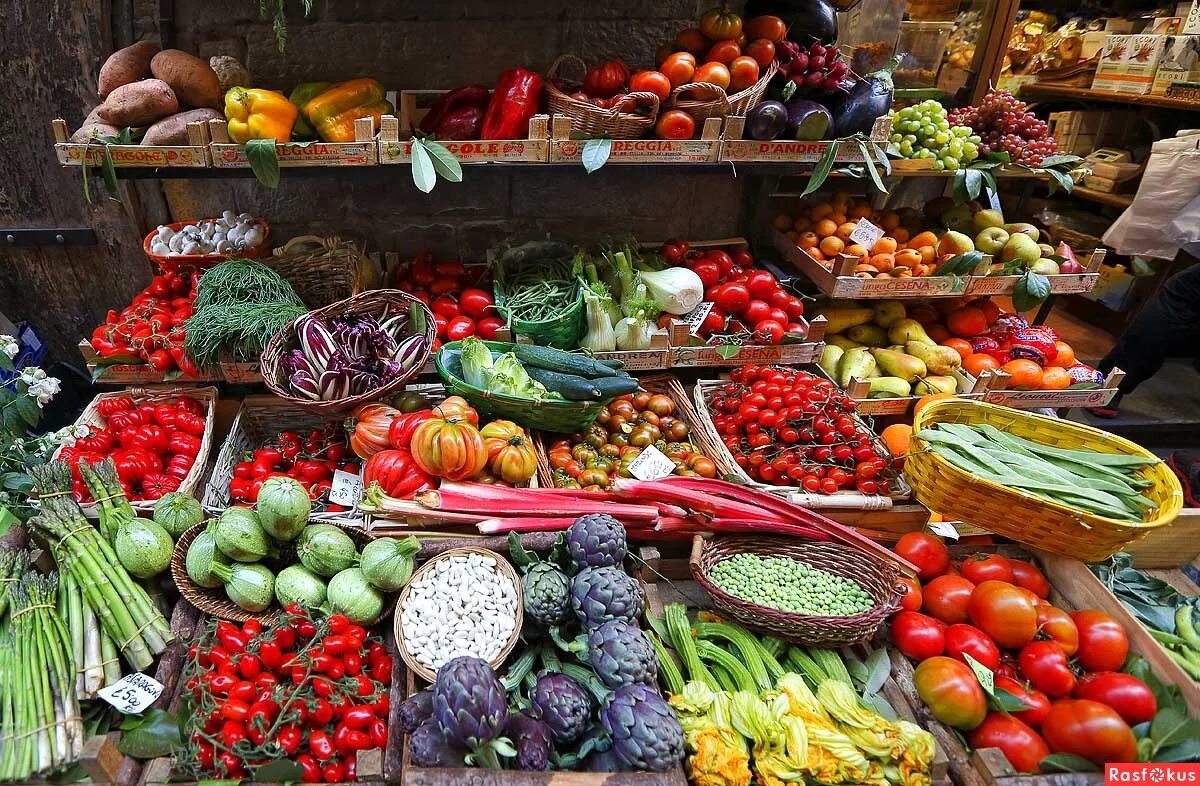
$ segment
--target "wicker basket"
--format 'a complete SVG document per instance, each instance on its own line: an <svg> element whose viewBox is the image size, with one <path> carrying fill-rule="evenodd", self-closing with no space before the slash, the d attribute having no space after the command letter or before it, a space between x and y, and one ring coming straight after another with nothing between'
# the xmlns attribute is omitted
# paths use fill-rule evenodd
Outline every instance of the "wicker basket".
<svg viewBox="0 0 1200 786"><path fill-rule="evenodd" d="M580 57L570 54L565 54L558 57L546 72L544 86L547 96L547 105L550 113L571 118L571 133L589 137L606 137L616 139L628 139L641 137L655 125L660 103L656 94L646 92L629 93L614 107L606 109L572 98L557 87L554 82L562 65L568 61L577 66L582 76L587 70L586 64ZM649 106L649 113L645 115L624 111L643 104Z"/></svg>
<svg viewBox="0 0 1200 786"><path fill-rule="evenodd" d="M208 525L207 521L196 525L181 535L175 545L170 565L172 578L182 598L206 614L221 619L238 622L256 619L266 625L272 624L279 619L280 609L275 605L262 612L250 612L240 607L228 598L223 588L205 588L195 583L187 574L185 562L188 549L193 541ZM375 538L362 529L333 522L310 522L331 524L337 526L349 535L360 549ZM396 594L384 594L388 596L382 614L371 625L390 615L395 607ZM283 560L287 564L294 564L294 560Z"/></svg>
<svg viewBox="0 0 1200 786"><path fill-rule="evenodd" d="M295 321L272 337L261 358L261 368L264 384L272 393L296 406L324 415L332 415L344 413L363 403L386 396L403 388L406 382L421 373L426 361L415 363L379 388L345 398L329 401L314 401L293 395L282 368L283 354L296 346ZM407 293L397 290L371 290L311 311L315 317L329 317L347 314L369 314L378 316L407 309L422 316L414 321L423 327L427 347L431 347L435 338L435 325L432 313L423 303Z"/></svg>
<svg viewBox="0 0 1200 786"><path fill-rule="evenodd" d="M504 555L485 549L467 546L447 550L430 559L415 572L399 596L394 617L394 636L400 657L411 670L427 682L432 683L436 680L436 672L417 661L407 646L401 624L402 611L408 599L412 584L438 562L453 557L475 554L495 559L499 571L511 579L514 586L516 598L516 612L514 628L505 644L500 651L488 664L497 671L513 650L521 634L523 619L523 595L521 578Z"/></svg>
<svg viewBox="0 0 1200 786"><path fill-rule="evenodd" d="M186 396L197 400L204 407L206 424L200 447L192 467L180 484L178 491L196 497L206 476L206 470L213 441L214 413L218 395L216 387L170 387L152 389L136 388L115 392L99 394L92 400L75 421L75 425L96 426L105 423L105 418L98 412L98 404L101 400L130 396L137 405L168 403L181 396ZM134 509L140 511L151 511L156 504L156 500L129 501ZM94 517L98 514L94 502L79 505L86 516ZM54 451L52 458L57 460L62 450L62 445Z"/></svg>
<svg viewBox="0 0 1200 786"><path fill-rule="evenodd" d="M1140 471L1139 476L1155 484L1143 492L1158 506L1151 519L1136 524L1089 513L989 481L956 468L916 437L906 458L905 471L913 485L917 499L932 510L948 518L963 521L1022 543L1088 562L1100 561L1157 528L1171 523L1182 509L1183 497L1179 480L1162 460ZM1006 433L1056 447L1157 458L1152 454L1130 441L1084 425L971 400L952 399L933 403L918 414L914 427L915 434L939 423L989 424Z"/></svg>
<svg viewBox="0 0 1200 786"><path fill-rule="evenodd" d="M743 116L762 99L772 79L778 71L778 64L773 60L758 81L749 87L730 95L719 85L701 82L684 84L674 89L666 103L666 108L683 110L689 113L700 126L709 117L725 117L731 115Z"/></svg>
<svg viewBox="0 0 1200 786"><path fill-rule="evenodd" d="M368 288L374 277L373 264L357 245L335 236L323 237L309 235L292 238L283 246L274 250L273 255L259 260L291 284L303 303L310 308L319 308L350 297Z"/></svg>
<svg viewBox="0 0 1200 786"><path fill-rule="evenodd" d="M514 335L524 337L536 344L570 350L575 349L586 328L586 316L582 286L576 286L575 300L555 318L536 322L513 318L507 307L508 294L518 285L523 261L528 255L521 255L509 260L506 252L500 254L494 263L493 289L497 311L508 324ZM543 256L558 252L565 253L571 247L548 240L544 245L544 252L535 256ZM568 279L571 275L570 257L563 256L558 262L562 267L562 276Z"/></svg>
<svg viewBox="0 0 1200 786"><path fill-rule="evenodd" d="M706 539L698 535L694 540L689 565L693 578L712 598L715 606L728 614L744 626L808 646L831 648L853 645L870 639L887 618L898 609L903 593L897 566L846 544L830 542L803 542L791 538L737 537ZM717 563L743 553L756 554L763 557L790 558L849 580L859 585L874 600L874 606L865 613L845 617L801 615L755 604L727 593L712 582L710 574Z"/></svg>
<svg viewBox="0 0 1200 786"><path fill-rule="evenodd" d="M164 272L186 268L197 270L205 270L231 258L246 258L257 259L265 256L270 248L269 227L264 219L256 219L254 223L263 230L263 239L260 244L236 252L222 253L164 256L151 252L151 242L158 232L157 228L145 236L143 246L144 254ZM193 225L206 221L216 221L216 217L196 221L171 223L166 225L176 232L189 225Z"/></svg>
<svg viewBox="0 0 1200 786"><path fill-rule="evenodd" d="M444 350L460 349L461 342L452 342L446 345L435 355L435 364L449 394L460 396L465 399L478 411L481 421L499 418L511 420L526 428L559 433L573 433L591 424L608 401L533 400L495 393L472 386L454 374L444 363ZM484 341L486 347L497 352L508 352L514 347L511 343Z"/></svg>

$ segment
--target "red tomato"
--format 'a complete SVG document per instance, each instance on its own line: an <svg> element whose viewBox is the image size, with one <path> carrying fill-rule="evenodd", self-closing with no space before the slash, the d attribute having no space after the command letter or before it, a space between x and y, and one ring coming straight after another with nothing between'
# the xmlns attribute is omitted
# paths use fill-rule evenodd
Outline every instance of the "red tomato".
<svg viewBox="0 0 1200 786"><path fill-rule="evenodd" d="M774 319L765 319L756 323L753 331L755 339L762 344L771 345L779 344L786 332L785 323Z"/></svg>
<svg viewBox="0 0 1200 786"><path fill-rule="evenodd" d="M705 57L705 62L717 62L727 65L741 55L741 48L736 40L727 39L715 42L709 49Z"/></svg>
<svg viewBox="0 0 1200 786"><path fill-rule="evenodd" d="M1011 714L1012 716L1033 727L1038 728L1049 711L1051 704L1050 699L1042 692L1032 688L1026 684L1008 676L1002 676L998 674L994 681L994 688L1004 690L1016 697L1028 708Z"/></svg>
<svg viewBox="0 0 1200 786"><path fill-rule="evenodd" d="M754 39L760 38L777 43L785 39L788 31L788 25L780 16L764 15L749 19L746 23L744 31L749 38Z"/></svg>
<svg viewBox="0 0 1200 786"><path fill-rule="evenodd" d="M1083 610L1075 612L1070 615L1078 630L1079 642L1076 658L1083 667L1089 671L1118 671L1123 665L1128 653L1129 646L1126 634L1120 624L1111 616L1098 610Z"/></svg>
<svg viewBox="0 0 1200 786"><path fill-rule="evenodd" d="M647 92L655 94L661 101L666 101L669 97L672 86L666 75L659 71L646 70L635 73L629 80L629 92Z"/></svg>
<svg viewBox="0 0 1200 786"><path fill-rule="evenodd" d="M1037 631L1036 610L1030 597L1023 591L1008 582L987 581L976 586L968 604L968 614L973 624L991 637L1000 648L1020 648L1032 641Z"/></svg>
<svg viewBox="0 0 1200 786"><path fill-rule="evenodd" d="M779 284L774 275L768 271L756 270L749 273L745 283L750 293L751 297L765 301L780 289ZM772 307L768 304L768 308Z"/></svg>
<svg viewBox="0 0 1200 786"><path fill-rule="evenodd" d="M434 298L430 306L431 310L436 314L439 314L449 320L451 320L460 315L461 311L459 304L452 296L442 294Z"/></svg>
<svg viewBox="0 0 1200 786"><path fill-rule="evenodd" d="M462 291L459 297L459 303L462 313L477 319L482 317L492 309L494 304L492 295L484 290L476 288L467 288Z"/></svg>
<svg viewBox="0 0 1200 786"><path fill-rule="evenodd" d="M1013 583L1013 573L1006 558L997 554L984 554L980 553L972 555L963 561L959 569L962 576L976 584L991 580L1003 581Z"/></svg>
<svg viewBox="0 0 1200 786"><path fill-rule="evenodd" d="M677 52L670 55L660 64L659 69L668 79L672 88L691 82L696 70L696 58L688 52Z"/></svg>
<svg viewBox="0 0 1200 786"><path fill-rule="evenodd" d="M1037 613L1037 624L1039 633L1058 645L1068 657L1075 654L1079 645L1079 634L1075 624L1070 615L1058 608L1044 602L1040 602L1035 605Z"/></svg>
<svg viewBox="0 0 1200 786"><path fill-rule="evenodd" d="M1017 659L1021 673L1027 678L1033 687L1054 698L1069 696L1075 687L1076 679L1067 661L1067 656L1053 641L1034 641L1023 647Z"/></svg>
<svg viewBox="0 0 1200 786"><path fill-rule="evenodd" d="M741 312L748 304L750 300L750 295L746 285L738 283L729 283L720 286L715 294L715 302L718 308L727 314L733 314Z"/></svg>
<svg viewBox="0 0 1200 786"><path fill-rule="evenodd" d="M916 612L920 611L922 603L922 591L920 583L916 580L908 577L900 577L899 582L905 588L901 600L900 610Z"/></svg>
<svg viewBox="0 0 1200 786"><path fill-rule="evenodd" d="M1048 581L1039 569L1030 563L1024 561L1008 559L1008 563L1013 574L1013 583L1031 591L1040 598L1044 599L1049 597L1050 585Z"/></svg>
<svg viewBox="0 0 1200 786"><path fill-rule="evenodd" d="M698 259L688 267L700 278L706 289L716 284L720 279L720 270L715 262L702 259Z"/></svg>
<svg viewBox="0 0 1200 786"><path fill-rule="evenodd" d="M622 60L609 60L591 69L586 73L583 83L583 91L593 97L606 98L616 95L624 86L629 77L629 68Z"/></svg>
<svg viewBox="0 0 1200 786"><path fill-rule="evenodd" d="M498 330L505 325L503 320L494 316L487 316L478 320L476 324L476 334L481 338L485 340L495 340Z"/></svg>
<svg viewBox="0 0 1200 786"><path fill-rule="evenodd" d="M1000 654L994 642L985 634L974 626L962 624L949 625L945 632L945 655L967 663L964 655L968 655L990 670L994 670L999 666Z"/></svg>
<svg viewBox="0 0 1200 786"><path fill-rule="evenodd" d="M1112 708L1095 701L1075 699L1066 699L1053 703L1042 725L1042 732L1052 751L1059 753L1070 753L1084 757L1101 766L1107 763L1132 762L1136 760L1137 752L1136 740L1131 729Z"/></svg>
<svg viewBox="0 0 1200 786"><path fill-rule="evenodd" d="M776 48L773 42L765 38L758 38L750 42L744 50L744 54L754 59L757 64L763 69L767 68L775 58L776 52Z"/></svg>
<svg viewBox="0 0 1200 786"><path fill-rule="evenodd" d="M968 742L974 748L998 748L1016 771L1024 773L1037 773L1040 761L1050 754L1049 747L1044 739L1032 728L1018 719L1002 712L990 712L979 726L972 730L968 736Z"/></svg>
<svg viewBox="0 0 1200 786"><path fill-rule="evenodd" d="M969 621L968 606L975 584L958 575L942 575L923 585L923 611L947 624L963 623Z"/></svg>
<svg viewBox="0 0 1200 786"><path fill-rule="evenodd" d="M987 712L987 706L985 694L972 670L962 662L940 655L923 661L915 668L914 685L919 696L938 720L954 728L968 730L977 727L984 719Z"/></svg>
<svg viewBox="0 0 1200 786"><path fill-rule="evenodd" d="M730 76L729 92L736 93L752 86L759 80L761 73L760 65L754 57L747 55L741 55L728 64Z"/></svg>
<svg viewBox="0 0 1200 786"><path fill-rule="evenodd" d="M1132 726L1152 719L1157 711L1157 702L1153 691L1141 680L1129 674L1118 672L1099 672L1085 675L1079 679L1072 696L1077 699L1085 699L1099 702L1108 706L1117 712L1126 723Z"/></svg>
<svg viewBox="0 0 1200 786"><path fill-rule="evenodd" d="M757 299L752 299L739 315L749 323L756 324L762 321L770 318L771 308L765 301Z"/></svg>
<svg viewBox="0 0 1200 786"><path fill-rule="evenodd" d="M948 552L942 540L936 536L926 532L909 532L900 538L893 549L898 555L917 567L921 581L926 582L946 572L950 561Z"/></svg>
<svg viewBox="0 0 1200 786"><path fill-rule="evenodd" d="M457 316L449 321L446 328L446 339L449 341L460 341L466 337L474 335L476 331L476 323L472 318L465 316Z"/></svg>
<svg viewBox="0 0 1200 786"><path fill-rule="evenodd" d="M690 114L682 110L674 109L661 113L655 127L656 133L660 139L689 139L694 136L696 128L695 120Z"/></svg>
<svg viewBox="0 0 1200 786"><path fill-rule="evenodd" d="M893 618L890 629L891 638L899 650L907 656L919 661L941 655L945 647L945 626L939 621L920 613L909 611L902 611Z"/></svg>
<svg viewBox="0 0 1200 786"><path fill-rule="evenodd" d="M721 63L715 62L708 62L696 67L692 81L718 85L723 89L729 89L731 81L731 73L728 67Z"/></svg>

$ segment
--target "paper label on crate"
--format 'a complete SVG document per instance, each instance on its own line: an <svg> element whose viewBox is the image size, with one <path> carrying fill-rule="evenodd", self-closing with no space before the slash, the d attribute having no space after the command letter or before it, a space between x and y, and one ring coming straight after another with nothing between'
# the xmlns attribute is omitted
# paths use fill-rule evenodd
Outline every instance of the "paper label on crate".
<svg viewBox="0 0 1200 786"><path fill-rule="evenodd" d="M975 674L981 686L988 695L995 696L994 675L992 671L968 654L962 653L965 660Z"/></svg>
<svg viewBox="0 0 1200 786"><path fill-rule="evenodd" d="M363 484L361 476L340 470L335 470L329 497L331 503L350 508L354 508L363 496Z"/></svg>
<svg viewBox="0 0 1200 786"><path fill-rule="evenodd" d="M158 699L165 687L162 683L144 674L136 672L127 675L112 685L101 689L97 694L103 699L123 714L140 714Z"/></svg>
<svg viewBox="0 0 1200 786"><path fill-rule="evenodd" d="M675 464L658 449L652 445L644 448L640 454L630 463L629 468L630 474L641 481L652 481L671 475L675 469Z"/></svg>
<svg viewBox="0 0 1200 786"><path fill-rule="evenodd" d="M872 249L877 241L883 237L885 230L875 225L866 219L862 217L858 222L855 228L849 235L850 242L862 245L868 249Z"/></svg>
<svg viewBox="0 0 1200 786"><path fill-rule="evenodd" d="M937 522L929 522L929 529L935 534L945 538L957 541L960 536L957 530L952 523L943 521Z"/></svg>
<svg viewBox="0 0 1200 786"><path fill-rule="evenodd" d="M683 318L689 327L689 334L693 336L697 336L700 328L706 318L714 306L714 303L709 301L703 301Z"/></svg>

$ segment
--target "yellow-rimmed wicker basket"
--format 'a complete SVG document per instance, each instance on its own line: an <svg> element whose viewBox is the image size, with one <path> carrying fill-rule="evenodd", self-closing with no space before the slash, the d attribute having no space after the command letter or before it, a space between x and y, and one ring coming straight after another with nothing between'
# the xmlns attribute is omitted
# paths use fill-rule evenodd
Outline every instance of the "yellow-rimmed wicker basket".
<svg viewBox="0 0 1200 786"><path fill-rule="evenodd" d="M1164 461L1160 461L1141 470L1139 476L1154 483L1143 493L1159 507L1142 523L1127 523L1083 511L975 476L956 467L932 451L916 436L906 458L905 472L915 490L917 500L943 516L968 523L1028 545L1088 562L1101 561L1154 529L1170 523L1182 509L1183 497L1180 482ZM951 399L933 403L917 415L914 434L942 422L969 425L989 424L1003 432L1055 447L1156 458L1153 454L1127 440L1081 424L970 400Z"/></svg>
<svg viewBox="0 0 1200 786"><path fill-rule="evenodd" d="M188 575L186 569L186 556L188 549L197 536L208 526L209 522L205 521L190 528L179 537L174 548L170 565L171 576L182 598L206 614L221 619L238 622L256 619L266 625L277 621L281 611L276 600L264 612L250 612L240 607L228 598L223 587L205 588L195 583ZM375 538L361 528L328 521L309 521L313 524L329 524L345 531L360 549ZM371 625L389 616L395 607L397 595L393 593L385 593L385 605L380 615ZM284 554L295 553L288 544L281 548Z"/></svg>
<svg viewBox="0 0 1200 786"><path fill-rule="evenodd" d="M889 616L898 609L903 594L897 565L849 545L835 542L802 541L792 538L762 537L735 537L707 538L695 536L688 564L693 578L711 597L715 606L749 629L760 631L808 646L829 648L853 645L870 639ZM728 593L712 582L710 572L720 562L746 552L760 556L792 559L852 581L860 586L875 603L869 611L850 616L812 616L783 611L754 603Z"/></svg>
<svg viewBox="0 0 1200 786"><path fill-rule="evenodd" d="M731 95L719 85L702 82L683 84L673 89L665 105L666 109L680 109L686 111L701 125L709 117L725 117L731 115L744 115L761 100L779 67L776 61L772 61L763 74L754 84Z"/></svg>
<svg viewBox="0 0 1200 786"><path fill-rule="evenodd" d="M660 102L657 95L647 92L637 92L626 94L618 104L611 108L606 109L573 98L553 84L560 68L567 61L580 68L580 79L587 70L586 62L574 54L562 54L555 60L545 74L544 88L547 96L547 105L550 113L571 118L571 132L588 137L602 136L615 139L629 139L641 137L653 127L657 118ZM649 107L648 114L633 113L625 110L642 104Z"/></svg>
<svg viewBox="0 0 1200 786"><path fill-rule="evenodd" d="M513 650L521 634L523 622L523 592L521 579L516 570L504 555L487 549L467 546L447 550L425 562L412 576L409 582L401 592L395 608L393 627L398 653L406 665L417 675L431 684L436 680L436 672L418 661L408 647L402 628L402 612L410 596L412 584L439 562L454 557L468 556L473 554L495 559L499 572L513 581L516 603L514 628L501 650L488 664L497 671Z"/></svg>

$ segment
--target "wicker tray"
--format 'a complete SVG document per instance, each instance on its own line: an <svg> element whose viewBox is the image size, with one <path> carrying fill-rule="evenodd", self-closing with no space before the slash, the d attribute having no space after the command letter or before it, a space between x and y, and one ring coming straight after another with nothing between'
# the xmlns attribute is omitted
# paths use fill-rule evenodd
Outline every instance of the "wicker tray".
<svg viewBox="0 0 1200 786"><path fill-rule="evenodd" d="M498 669L512 651L520 637L523 623L523 595L521 578L505 556L490 550L473 547L462 547L445 551L427 561L412 576L409 582L400 593L393 622L394 635L400 657L412 672L431 683L436 679L436 673L419 662L408 648L404 639L401 622L401 613L408 599L413 582L438 562L451 557L476 554L493 558L497 561L498 570L513 581L516 597L516 612L514 628L507 641L500 651L488 664L494 669Z"/></svg>
<svg viewBox="0 0 1200 786"><path fill-rule="evenodd" d="M569 62L581 70L581 75L587 71L586 63L576 55L565 54L559 56L546 72L544 83L548 109L553 114L566 116L571 119L571 132L588 137L607 137L615 139L628 139L641 137L655 125L659 108L659 98L655 94L647 92L628 93L622 101L611 109L604 109L589 103L572 98L555 86L554 81L562 64ZM647 115L635 114L624 110L642 104L648 105L650 109Z"/></svg>
<svg viewBox="0 0 1200 786"><path fill-rule="evenodd" d="M747 627L809 646L832 648L860 643L870 639L887 618L898 609L903 592L897 566L848 545L832 542L804 542L790 538L738 537L706 539L696 535L689 561L692 576L711 596L716 606ZM864 589L876 604L868 611L857 615L842 617L801 615L755 604L727 593L712 582L709 575L717 563L742 553L789 558L853 581Z"/></svg>
<svg viewBox="0 0 1200 786"><path fill-rule="evenodd" d="M166 403L177 397L186 396L197 400L204 407L206 424L200 447L192 467L180 484L178 491L193 496L199 496L201 486L206 476L206 470L213 441L214 413L218 395L216 387L171 387L149 389L133 388L123 391L99 394L92 400L75 421L76 426L83 425L94 426L105 422L105 418L99 414L97 407L101 400L130 396L137 405L145 403L153 404ZM156 500L131 501L130 505L137 511L151 511L156 504ZM79 505L86 516L93 517L98 515L94 502ZM54 451L52 458L57 460L62 450L62 445Z"/></svg>
<svg viewBox="0 0 1200 786"><path fill-rule="evenodd" d="M1158 507L1151 519L1138 523L1125 522L1085 512L980 478L951 465L916 438L905 460L905 472L912 483L918 501L950 519L961 520L1022 543L1088 562L1101 561L1154 529L1172 522L1182 508L1183 496L1179 480L1164 461L1144 468L1139 475L1155 484L1144 492ZM1057 447L1157 458L1133 442L1084 425L975 401L950 399L933 403L919 413L914 424L914 434L940 423L989 424L1006 433Z"/></svg>
<svg viewBox="0 0 1200 786"><path fill-rule="evenodd" d="M256 259L264 256L270 247L270 234L269 227L265 219L255 219L254 224L263 230L263 240L258 245L234 252L220 253L165 256L153 253L150 249L153 238L157 235L158 229L153 230L144 238L143 249L148 258L164 271L176 270L184 267L196 270L204 270L232 258L247 258ZM194 225L208 221L215 221L219 216L195 221L178 222L166 225L176 232L189 225Z"/></svg>

